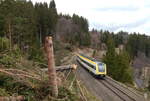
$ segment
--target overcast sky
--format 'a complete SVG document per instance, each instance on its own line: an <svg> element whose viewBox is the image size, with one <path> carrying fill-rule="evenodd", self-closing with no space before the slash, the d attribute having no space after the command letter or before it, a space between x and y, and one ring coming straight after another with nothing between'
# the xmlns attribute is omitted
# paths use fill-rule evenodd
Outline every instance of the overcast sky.
<svg viewBox="0 0 150 101"><path fill-rule="evenodd" d="M122 30L130 32L137 32L144 33L148 35L150 35L150 0L55 0L58 13L62 12L64 14L68 14L72 15L74 13L79 14L77 15L83 16L87 18L89 22L89 27L90 29L94 28L100 30L98 29L103 29L116 32ZM50 0L31 0L34 2L50 2Z"/></svg>

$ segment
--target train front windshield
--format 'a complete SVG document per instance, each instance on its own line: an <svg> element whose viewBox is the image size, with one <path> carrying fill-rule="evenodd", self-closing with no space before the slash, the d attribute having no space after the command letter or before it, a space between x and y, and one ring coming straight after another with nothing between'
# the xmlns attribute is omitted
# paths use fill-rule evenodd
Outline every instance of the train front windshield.
<svg viewBox="0 0 150 101"><path fill-rule="evenodd" d="M98 64L99 70L99 72L105 72L105 64L101 63Z"/></svg>

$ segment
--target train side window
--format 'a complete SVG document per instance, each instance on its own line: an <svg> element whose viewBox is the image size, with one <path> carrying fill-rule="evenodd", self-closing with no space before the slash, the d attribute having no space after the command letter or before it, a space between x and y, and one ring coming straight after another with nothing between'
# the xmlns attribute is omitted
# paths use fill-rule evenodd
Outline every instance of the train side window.
<svg viewBox="0 0 150 101"><path fill-rule="evenodd" d="M80 60L85 63L90 67L94 69L96 69L95 66L94 66L87 62L82 59Z"/></svg>

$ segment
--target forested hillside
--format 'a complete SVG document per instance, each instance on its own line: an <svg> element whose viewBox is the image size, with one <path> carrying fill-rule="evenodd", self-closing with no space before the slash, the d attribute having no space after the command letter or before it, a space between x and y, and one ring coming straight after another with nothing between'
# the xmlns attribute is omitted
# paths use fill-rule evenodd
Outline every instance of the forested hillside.
<svg viewBox="0 0 150 101"><path fill-rule="evenodd" d="M115 47L119 47L120 45L124 45L125 49L127 50L130 55L130 56L132 59L138 56L139 51L140 52L144 53L146 57L150 57L150 36L145 35L145 34L133 32L134 33L130 33L122 31L121 31L117 33L106 31L102 30L98 31L93 29L91 32L91 36L94 32L96 32L99 38L100 42L95 42L98 43L107 43L107 42L110 36L113 39ZM99 45L100 46L96 48L98 48L101 46Z"/></svg>
<svg viewBox="0 0 150 101"><path fill-rule="evenodd" d="M69 18L73 26L77 28L75 29L77 30L66 33L68 29L64 31L62 36L62 38L58 32L60 29L64 30L64 28L58 28L66 25L60 25L60 20L64 17L67 21L67 16L57 14L56 4L54 0L51 1L50 4L44 3L35 3L35 6L31 1L21 0L0 0L0 98L1 96L5 99L20 99L19 101L23 99L29 101L40 101L44 100L45 101L49 99L51 101L55 101L61 99L64 101L75 101L81 99L83 99L82 96L77 96L77 94L83 93L79 90L85 90L81 85L79 86L76 79L73 81L77 83L72 84L72 80L76 77L74 73L67 74L61 73L57 74L58 81L60 83L58 87L59 93L57 98L50 97L52 92L51 87L48 83L48 78L47 73L41 71L41 69L47 67L47 65L44 48L44 41L46 36L52 36L53 38L55 55L56 65L61 65L61 60L66 56L71 54L72 48L71 50L72 45L82 46L82 45L86 46L90 45L89 41L90 39L88 27L88 21L84 18L75 14ZM87 97L92 95L86 91ZM69 75L69 77L65 77L64 75ZM72 34L76 32L76 33L73 37ZM93 97L88 99L93 100ZM70 26L67 23L66 26ZM59 36L62 39L58 39ZM69 89L66 87L70 86ZM65 43L70 43L68 44Z"/></svg>
<svg viewBox="0 0 150 101"><path fill-rule="evenodd" d="M88 26L89 27L87 19L81 16L79 16L75 14L74 13L72 17L68 15L64 15L60 14L59 17L56 29L56 33L57 39L64 41L66 43L70 43L71 45L80 46L90 46L90 42L91 44L90 39L91 39L90 36L89 30Z"/></svg>
<svg viewBox="0 0 150 101"><path fill-rule="evenodd" d="M146 60L150 59L150 37L143 34L143 35L139 33L130 33L122 31L121 31L117 33L106 31L101 30L99 31L93 29L91 32L91 36L97 36L95 37L90 37L92 38L92 42L91 47L92 47L98 50L107 50L107 51L103 59L103 60L107 65L109 67L108 70L108 75L119 81L124 82L133 83L133 79L135 79L134 74L139 74L140 71L141 73L142 71L142 67L143 69L148 66L150 65L146 65L150 63L147 61L147 64L145 60ZM138 66L137 66L139 64L143 64L145 65L140 65L139 73L135 72ZM137 65L134 63L137 63L137 59L140 59L138 64ZM116 51L117 47L119 50L119 55ZM143 61L145 61L144 64ZM130 68L133 67L135 68Z"/></svg>
<svg viewBox="0 0 150 101"><path fill-rule="evenodd" d="M56 33L56 32L60 31L55 29L57 29L56 27L57 21L63 17L67 19L67 16L63 15L58 15L57 12L56 6L54 1L51 1L49 5L46 3L36 3L34 6L31 1L19 0L1 0L0 7L0 23L1 27L0 30L0 34L1 38L6 38L10 40L10 43L9 47L11 50L12 46L12 45L17 44L21 50L27 49L28 51L29 52L36 51L35 48L39 48L41 47L43 42L46 35L52 35L55 39ZM76 44L83 45L87 45L91 44L87 41L91 38L89 38L88 29L88 21L84 18L74 14L72 17L68 16L71 20L71 24L72 23L74 27L72 28L73 30L75 26L76 28L77 29L69 32L69 29L67 29L63 32L66 34L65 41L75 45ZM86 41L81 41L81 40L85 40ZM64 30L63 28L60 29ZM75 34L70 34L73 33Z"/></svg>
<svg viewBox="0 0 150 101"><path fill-rule="evenodd" d="M93 56L98 51L104 50L106 53L103 57L102 61L106 63L108 68L108 75L115 79L124 83L128 83L133 85L133 69L130 67L133 65L133 61L142 54L144 54L144 57L150 59L150 36L147 36L141 33L130 33L122 31L117 33L101 30L100 31L96 30L89 31L89 24L87 19L83 17L76 14L71 15L59 14L57 12L57 7L54 0L51 1L50 4L44 3L35 3L35 6L31 1L21 0L0 0L0 69L13 69L14 73L13 76L3 74L11 74L6 71L0 70L0 72L6 72L4 73L0 73L0 92L0 96L10 96L14 94L20 95L24 95L28 101L39 101L44 100L47 94L51 90L46 82L48 78L47 78L46 74L40 74L40 69L47 67L44 49L44 41L46 36L52 36L54 44L55 57L56 65L61 65L62 58L73 52L76 52L76 48L90 48L94 49ZM60 86L60 98L63 98L67 93L69 101L76 101L81 99L77 97L78 92L76 89L72 89L73 93L67 89L68 84L66 88ZM17 69L26 71L24 75L30 73L35 75L35 80L25 79L14 74L19 72L15 70ZM116 48L119 48L119 53L116 52ZM48 90L44 91L47 86ZM72 75L69 79L73 79Z"/></svg>

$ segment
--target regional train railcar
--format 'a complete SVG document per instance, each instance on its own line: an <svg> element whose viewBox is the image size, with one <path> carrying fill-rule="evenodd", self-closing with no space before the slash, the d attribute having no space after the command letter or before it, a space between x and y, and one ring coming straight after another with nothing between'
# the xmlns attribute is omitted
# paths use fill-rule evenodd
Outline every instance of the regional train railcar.
<svg viewBox="0 0 150 101"><path fill-rule="evenodd" d="M106 68L106 64L103 63L95 60L86 56L85 56L81 54L77 54L77 61L81 64L87 69L95 75L97 76L104 77L105 77L106 73L107 73Z"/></svg>

